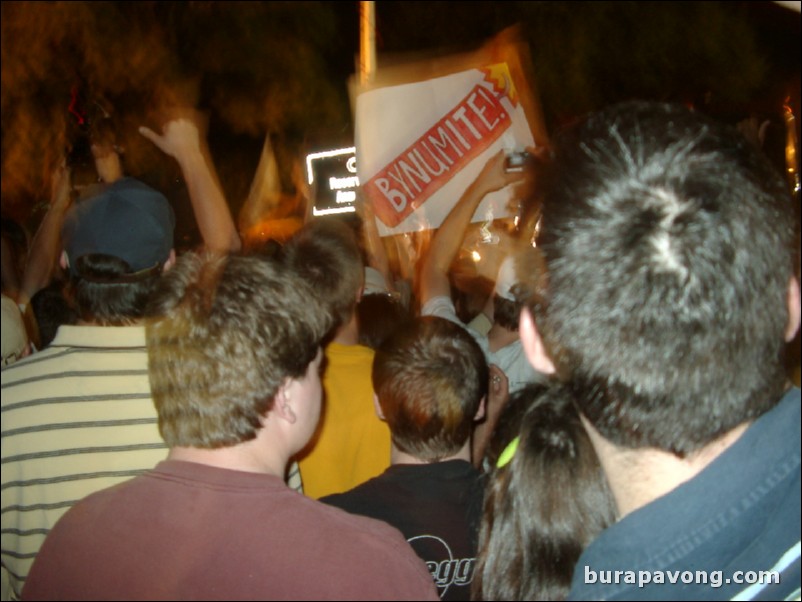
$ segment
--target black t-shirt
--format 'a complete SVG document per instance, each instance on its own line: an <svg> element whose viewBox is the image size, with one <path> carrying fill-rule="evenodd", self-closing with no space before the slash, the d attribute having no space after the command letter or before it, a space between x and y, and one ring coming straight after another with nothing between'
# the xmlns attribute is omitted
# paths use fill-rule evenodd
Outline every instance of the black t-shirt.
<svg viewBox="0 0 802 602"><path fill-rule="evenodd" d="M382 474L345 493L323 497L320 501L353 513L385 521L400 530L416 552L426 562L442 600L470 600L470 585L473 578L479 525L481 521L484 480L481 474L467 461L454 460L445 462L417 465L405 464L393 465Z"/></svg>

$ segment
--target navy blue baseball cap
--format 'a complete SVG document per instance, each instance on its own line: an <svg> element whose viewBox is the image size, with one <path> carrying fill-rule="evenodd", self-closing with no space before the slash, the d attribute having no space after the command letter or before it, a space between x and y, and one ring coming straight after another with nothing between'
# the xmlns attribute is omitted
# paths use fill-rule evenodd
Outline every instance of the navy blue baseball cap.
<svg viewBox="0 0 802 602"><path fill-rule="evenodd" d="M62 242L68 257L72 274L78 258L90 254L102 254L114 256L126 262L132 273L162 265L168 259L173 246L175 218L172 208L164 195L134 178L122 178L95 196L75 204L68 212L62 227Z"/></svg>

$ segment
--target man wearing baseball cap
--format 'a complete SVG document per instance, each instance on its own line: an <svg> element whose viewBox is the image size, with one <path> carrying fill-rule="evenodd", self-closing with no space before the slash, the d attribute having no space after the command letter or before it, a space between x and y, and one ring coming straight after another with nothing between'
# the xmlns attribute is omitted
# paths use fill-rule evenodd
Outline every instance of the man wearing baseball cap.
<svg viewBox="0 0 802 602"><path fill-rule="evenodd" d="M122 178L100 194L75 205L66 216L62 230L63 252L61 256L62 267L69 270L74 297L82 319L89 323L121 325L143 316L147 299L153 286L162 272L174 263L173 234L175 219L171 206L162 194L134 178Z"/></svg>
<svg viewBox="0 0 802 602"><path fill-rule="evenodd" d="M482 349L491 368L491 387L484 421L476 424L472 444L472 456L476 465L480 462L498 416L507 399L507 392L515 393L531 382L545 382L546 376L538 372L529 364L519 338L517 325L522 304L514 294L518 280L515 269L515 255L508 256L501 264L497 274L492 299L493 321L485 335L460 321L452 298L448 272L458 253L471 219L480 203L488 194L525 180L522 172L510 172L505 169L505 154L500 152L491 157L448 214L435 235L428 251L421 260L420 279L421 315L441 317L465 327Z"/></svg>
<svg viewBox="0 0 802 602"><path fill-rule="evenodd" d="M79 324L61 326L50 347L2 371L2 599L19 596L29 569L47 533L66 510L83 497L147 471L166 457L167 449L159 433L149 380L143 320L148 300L161 275L174 264L173 235L176 220L171 205L162 194L134 178L123 177L111 183L97 195L78 202L67 211L61 230L61 265L70 272L70 294L79 315ZM236 250L239 240L204 144L200 141L196 124L187 118L168 121L161 136L143 127L142 134L179 161L206 247L219 251Z"/></svg>

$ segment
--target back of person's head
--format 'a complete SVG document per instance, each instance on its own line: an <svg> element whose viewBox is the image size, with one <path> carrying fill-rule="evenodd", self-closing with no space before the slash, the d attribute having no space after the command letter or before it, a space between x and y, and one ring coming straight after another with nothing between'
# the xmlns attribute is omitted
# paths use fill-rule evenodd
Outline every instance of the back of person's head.
<svg viewBox="0 0 802 602"><path fill-rule="evenodd" d="M359 330L359 343L373 349L378 349L387 338L400 328L405 328L413 318L397 297L383 293L365 294L360 300L357 306L357 315Z"/></svg>
<svg viewBox="0 0 802 602"><path fill-rule="evenodd" d="M561 379L571 381L581 411L606 440L628 448L653 447L683 455L697 450L742 423L761 415L777 403L786 384L783 363L785 330L788 322L787 295L793 264L794 221L786 185L761 153L735 130L684 107L632 101L595 113L557 141L551 168L541 180L542 217L537 244L548 270L532 306L536 324Z"/></svg>
<svg viewBox="0 0 802 602"><path fill-rule="evenodd" d="M302 277L277 259L188 253L158 283L149 310L150 318L146 327L151 390L159 418L160 433L169 447L184 446L209 449L232 446L255 438L264 416L272 407L276 392L287 378L301 378L318 353L322 338L331 326L332 318L329 310Z"/></svg>
<svg viewBox="0 0 802 602"><path fill-rule="evenodd" d="M77 310L83 320L108 325L121 325L143 317L148 298L172 252L175 220L173 211L168 201L161 193L134 179L125 178L108 187L100 194L75 204L67 214L62 229L62 240L69 265L72 293Z"/></svg>
<svg viewBox="0 0 802 602"><path fill-rule="evenodd" d="M493 310L493 318L495 323L511 331L517 331L520 319L520 314L523 307L522 297L520 293L521 286L517 273L515 255L509 255L502 263L499 269L494 287Z"/></svg>
<svg viewBox="0 0 802 602"><path fill-rule="evenodd" d="M350 229L359 249L361 260L364 266L368 264L368 253L365 246L364 229L364 223L362 218L357 212L347 212L327 216L332 220L339 221L345 225Z"/></svg>
<svg viewBox="0 0 802 602"><path fill-rule="evenodd" d="M36 292L30 300L30 304L37 324L39 336L39 347L43 349L53 341L60 326L75 324L78 319L78 315L68 302L63 293L61 282L55 282Z"/></svg>
<svg viewBox="0 0 802 602"><path fill-rule="evenodd" d="M283 251L283 243L275 238L267 238L269 239L251 240L246 250L243 251L243 254L259 256L260 257L271 258L279 256Z"/></svg>
<svg viewBox="0 0 802 602"><path fill-rule="evenodd" d="M394 445L400 450L424 461L435 462L457 454L469 439L475 419L488 386L488 369L484 355L475 340L461 327L442 318L424 317L416 320L387 339L375 354L372 375L373 384L383 416L389 427Z"/></svg>
<svg viewBox="0 0 802 602"><path fill-rule="evenodd" d="M491 473L486 491L473 589L474 600L562 600L568 595L575 564L584 548L605 528L615 521L615 503L596 455L566 388L535 385L520 391L512 398L505 412L518 417L518 427L494 430L494 444L502 443L506 448L497 460L499 464Z"/></svg>
<svg viewBox="0 0 802 602"><path fill-rule="evenodd" d="M494 282L484 274L480 273L472 256L463 256L454 261L450 267L448 274L450 282L451 297L454 302L456 312L460 320L465 323L469 323L482 312L487 304L488 298L493 294Z"/></svg>
<svg viewBox="0 0 802 602"><path fill-rule="evenodd" d="M494 294L493 307L493 322L511 331L517 331L522 307L522 303L498 296Z"/></svg>
<svg viewBox="0 0 802 602"><path fill-rule="evenodd" d="M554 386L550 381L527 383L523 388L510 394L499 414L493 427L492 435L484 452L483 464L488 470L496 466L499 458L513 439L518 436L524 416L532 404L549 391Z"/></svg>
<svg viewBox="0 0 802 602"><path fill-rule="evenodd" d="M284 253L287 260L312 286L315 291L332 305L338 326L349 322L354 312L358 297L364 283L364 269L359 246L352 229L342 221L332 217L324 217L311 220L296 233L284 247Z"/></svg>

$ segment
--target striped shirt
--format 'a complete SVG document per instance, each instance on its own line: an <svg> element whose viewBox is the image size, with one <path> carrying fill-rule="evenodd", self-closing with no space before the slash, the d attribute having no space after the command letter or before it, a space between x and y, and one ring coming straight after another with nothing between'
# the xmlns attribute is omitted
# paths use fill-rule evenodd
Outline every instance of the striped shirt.
<svg viewBox="0 0 802 602"><path fill-rule="evenodd" d="M33 560L48 532L69 507L89 494L117 484L152 468L166 457L167 449L158 432L157 415L150 395L144 327L62 326L50 347L2 370L0 376L2 391L2 600L18 598Z"/></svg>

